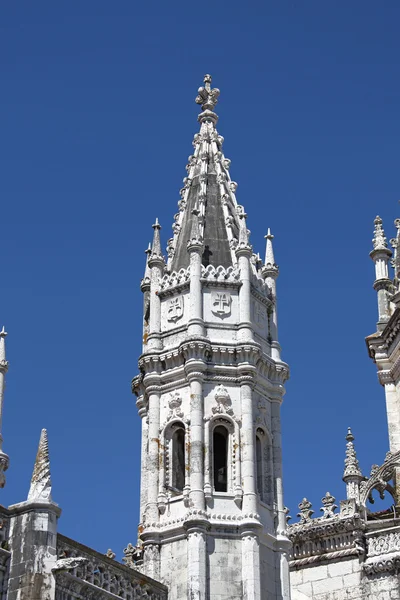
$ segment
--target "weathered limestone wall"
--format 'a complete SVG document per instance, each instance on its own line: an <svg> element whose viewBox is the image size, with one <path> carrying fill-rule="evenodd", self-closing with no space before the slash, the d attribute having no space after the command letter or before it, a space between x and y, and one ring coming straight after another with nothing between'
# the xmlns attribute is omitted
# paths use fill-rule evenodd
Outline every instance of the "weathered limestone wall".
<svg viewBox="0 0 400 600"><path fill-rule="evenodd" d="M292 600L304 600L308 599L321 600L392 600L400 599L400 578L392 573L384 572L373 575L365 575L360 559L351 559L302 569L291 573Z"/></svg>
<svg viewBox="0 0 400 600"><path fill-rule="evenodd" d="M276 592L277 588L276 583L276 578L277 574L276 567L276 557L266 545L260 543L260 561L261 583L261 600L271 600L276 598Z"/></svg>
<svg viewBox="0 0 400 600"><path fill-rule="evenodd" d="M242 600L242 575L241 540L214 537L208 536L207 547L209 565L208 572L208 592L210 600Z"/></svg>
<svg viewBox="0 0 400 600"><path fill-rule="evenodd" d="M15 513L10 520L10 547L11 553L10 572L8 588L8 600L55 600L55 582L52 571L56 562L56 540L57 518L60 511L55 505L51 505L47 508L32 505L28 503L24 503L9 508Z"/></svg>
<svg viewBox="0 0 400 600"><path fill-rule="evenodd" d="M171 543L161 545L160 556L161 581L168 587L168 600L186 600L187 596L187 542L185 538Z"/></svg>

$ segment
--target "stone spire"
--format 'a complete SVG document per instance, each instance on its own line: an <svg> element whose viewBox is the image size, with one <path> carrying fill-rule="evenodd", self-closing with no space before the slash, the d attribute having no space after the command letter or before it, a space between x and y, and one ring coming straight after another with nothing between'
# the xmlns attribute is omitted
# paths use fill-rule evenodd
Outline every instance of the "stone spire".
<svg viewBox="0 0 400 600"><path fill-rule="evenodd" d="M160 233L161 227L159 223L158 218L156 218L156 223L152 226L154 231L153 237L153 241L151 247L151 251L149 256L148 264L155 260L164 262L164 258L162 252L161 246Z"/></svg>
<svg viewBox="0 0 400 600"><path fill-rule="evenodd" d="M5 384L5 378L8 368L8 361L6 360L5 343L5 338L7 335L4 326L0 332L0 488L4 488L6 480L4 473L8 468L9 464L9 456L3 452L2 447L3 442L2 431L3 404Z"/></svg>
<svg viewBox="0 0 400 600"><path fill-rule="evenodd" d="M51 493L51 485L50 464L47 433L46 429L42 429L32 477L28 497L28 501L33 502L52 502Z"/></svg>
<svg viewBox="0 0 400 600"><path fill-rule="evenodd" d="M202 111L199 116L200 132L196 134L193 141L194 153L189 157L186 169L188 174L183 181L184 185L180 192L179 211L175 216L173 228L174 235L168 244L168 270L178 272L181 268L188 269L190 259L187 243L191 239L194 218L198 219L199 233L203 241L202 264L205 268L209 265L227 268L237 265L235 250L239 240L239 218L235 193L238 185L231 180L229 175L230 161L224 156L222 148L224 140L217 132L216 127L218 117L214 111L220 93L217 88L211 89L211 75L205 75L204 86L199 88L196 102L201 105Z"/></svg>
<svg viewBox="0 0 400 600"><path fill-rule="evenodd" d="M345 467L343 476L343 480L346 484L347 498L354 498L358 503L359 497L359 485L364 478L361 472L354 445L354 437L349 426L346 438L347 443L346 446L346 450Z"/></svg>
<svg viewBox="0 0 400 600"><path fill-rule="evenodd" d="M264 265L263 272L264 276L268 275L268 276L276 278L279 272L279 269L275 262L273 247L272 241L274 237L271 233L270 228L268 228L267 235L264 236L266 240L265 267Z"/></svg>

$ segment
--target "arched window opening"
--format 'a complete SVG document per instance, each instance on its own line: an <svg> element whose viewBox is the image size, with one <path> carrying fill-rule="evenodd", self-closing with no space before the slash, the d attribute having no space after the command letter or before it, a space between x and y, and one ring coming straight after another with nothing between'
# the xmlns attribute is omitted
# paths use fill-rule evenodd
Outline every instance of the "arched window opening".
<svg viewBox="0 0 400 600"><path fill-rule="evenodd" d="M256 460L257 492L261 501L271 506L272 506L274 499L273 478L272 449L269 437L263 429L258 428L256 432Z"/></svg>
<svg viewBox="0 0 400 600"><path fill-rule="evenodd" d="M227 492L228 482L228 432L226 428L222 426L216 426L213 432L213 463L214 485L215 492Z"/></svg>
<svg viewBox="0 0 400 600"><path fill-rule="evenodd" d="M261 498L263 498L263 448L262 442L259 435L257 433L256 438L256 462L257 484L257 491Z"/></svg>
<svg viewBox="0 0 400 600"><path fill-rule="evenodd" d="M185 433L184 428L180 427L174 431L172 438L172 444L171 453L172 457L171 482L171 487L178 492L182 492L185 484Z"/></svg>

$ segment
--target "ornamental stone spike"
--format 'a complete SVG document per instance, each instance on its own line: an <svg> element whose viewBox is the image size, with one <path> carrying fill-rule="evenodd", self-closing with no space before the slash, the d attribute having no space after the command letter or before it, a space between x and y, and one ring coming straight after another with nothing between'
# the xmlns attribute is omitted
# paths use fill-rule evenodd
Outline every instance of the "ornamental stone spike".
<svg viewBox="0 0 400 600"><path fill-rule="evenodd" d="M8 361L6 360L5 339L7 335L4 326L0 332L0 488L4 488L6 481L4 473L8 468L9 464L9 456L2 451L3 438L2 435L2 426L3 404L5 385L5 378L8 368Z"/></svg>
<svg viewBox="0 0 400 600"><path fill-rule="evenodd" d="M52 502L51 493L51 485L50 464L47 433L46 429L42 429L37 453L28 496L28 501L33 502Z"/></svg>
<svg viewBox="0 0 400 600"><path fill-rule="evenodd" d="M159 223L158 218L156 218L156 223L152 226L154 230L153 239L151 247L151 252L149 255L149 259L148 261L150 269L152 266L152 262L156 261L164 263L164 258L162 253L161 246L160 231L161 227Z"/></svg>
<svg viewBox="0 0 400 600"><path fill-rule="evenodd" d="M269 276L277 276L279 272L279 269L275 262L273 247L272 241L274 237L271 233L270 228L268 228L267 235L264 236L266 240L265 266L263 270L268 271Z"/></svg>
<svg viewBox="0 0 400 600"><path fill-rule="evenodd" d="M345 467L343 476L343 480L346 484L347 499L354 498L358 504L359 500L359 490L360 484L364 479L358 462L354 445L354 437L349 426L346 438L347 443L346 446L346 450Z"/></svg>

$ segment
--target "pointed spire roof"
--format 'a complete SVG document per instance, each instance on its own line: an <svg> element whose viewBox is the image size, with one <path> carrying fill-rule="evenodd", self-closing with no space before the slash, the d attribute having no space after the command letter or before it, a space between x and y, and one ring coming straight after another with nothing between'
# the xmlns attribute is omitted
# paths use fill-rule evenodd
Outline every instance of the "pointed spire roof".
<svg viewBox="0 0 400 600"><path fill-rule="evenodd" d="M279 273L279 269L278 265L276 265L274 256L273 245L272 241L274 237L271 233L270 228L268 228L267 232L268 233L264 236L266 240L266 244L265 263L262 272L264 276L268 276L276 278Z"/></svg>
<svg viewBox="0 0 400 600"><path fill-rule="evenodd" d="M199 116L200 132L195 135L193 143L195 153L189 157L187 168L188 175L184 180L184 186L180 191L179 211L175 216L175 222L173 226L174 236L169 245L169 267L171 271L178 271L182 268L187 268L189 264L188 242L191 238L194 215L193 210L198 210L199 232L204 244L202 258L203 265L223 266L227 268L236 264L235 249L238 243L239 233L239 218L237 214L237 204L235 194L237 184L230 179L229 171L230 161L224 157L222 147L224 139L215 130L218 117L214 111L220 93L218 89L211 87L211 76L207 74L204 78L204 86L199 88L196 102L201 105L202 111Z"/></svg>
<svg viewBox="0 0 400 600"><path fill-rule="evenodd" d="M346 450L345 467L343 476L343 480L346 481L353 478L363 478L358 462L354 445L354 437L352 433L350 426L346 437L347 444L346 445Z"/></svg>
<svg viewBox="0 0 400 600"><path fill-rule="evenodd" d="M158 218L156 218L156 222L152 226L154 231L153 235L153 239L151 247L151 251L149 257L148 263L151 268L153 260L159 262L164 263L164 258L161 247L161 243L160 234L161 226L159 223Z"/></svg>
<svg viewBox="0 0 400 600"><path fill-rule="evenodd" d="M32 477L28 497L28 501L51 502L51 485L50 464L47 433L46 429L42 429Z"/></svg>

